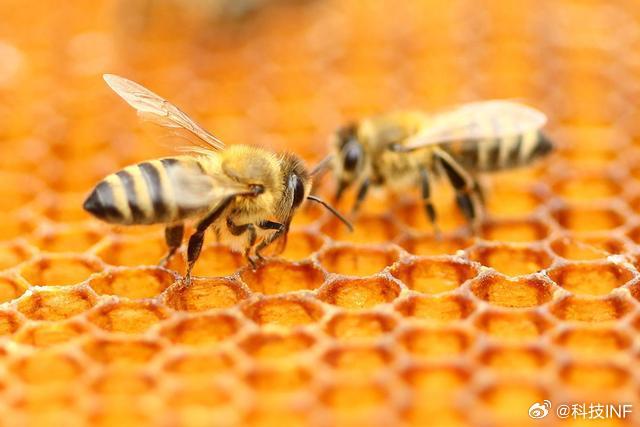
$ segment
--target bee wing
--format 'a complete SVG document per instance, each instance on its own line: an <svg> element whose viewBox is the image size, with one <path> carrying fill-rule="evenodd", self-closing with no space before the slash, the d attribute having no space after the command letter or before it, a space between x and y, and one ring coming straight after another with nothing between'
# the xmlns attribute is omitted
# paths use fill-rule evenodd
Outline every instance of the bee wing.
<svg viewBox="0 0 640 427"><path fill-rule="evenodd" d="M431 122L425 129L409 139L397 149L401 151L413 150L436 144L459 141L474 140L488 140L513 136L539 129L545 125L547 120L545 114L533 108L515 102L502 100L495 100L466 104L448 112L438 114L433 117Z"/></svg>
<svg viewBox="0 0 640 427"><path fill-rule="evenodd" d="M218 139L199 125L185 113L168 101L151 91L141 85L130 80L113 74L104 74L103 77L108 86L136 110L139 116L165 127L183 129L195 136L201 141L205 143L207 149L220 150L224 148L223 142Z"/></svg>
<svg viewBox="0 0 640 427"><path fill-rule="evenodd" d="M171 166L167 168L168 176L174 190L174 195L177 205L183 208L196 210L216 205L220 201L232 196L247 194L251 194L251 189L246 185L237 182L223 175L218 175L214 176L203 173L197 169L193 168L186 168L178 166Z"/></svg>

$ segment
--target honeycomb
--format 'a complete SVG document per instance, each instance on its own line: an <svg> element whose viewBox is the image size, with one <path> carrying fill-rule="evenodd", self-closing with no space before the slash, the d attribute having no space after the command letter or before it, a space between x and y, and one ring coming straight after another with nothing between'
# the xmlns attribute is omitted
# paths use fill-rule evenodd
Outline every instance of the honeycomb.
<svg viewBox="0 0 640 427"><path fill-rule="evenodd" d="M0 268L0 426L296 426L413 426L640 425L638 334L640 327L640 137L638 96L640 73L640 5L632 0L449 0L381 1L337 0L290 0L215 2L129 0L39 1L33 10L16 0L0 1ZM170 140L139 124L132 111L102 84L101 73L114 72L138 80L182 107L228 144L242 143L298 152L311 166L326 154L328 136L340 123L400 107L436 110L477 99L522 99L546 112L557 149L549 159L526 169L486 175L488 216L478 236L470 236L445 184L435 190L443 237L436 239L415 195L373 194L349 233L317 207L307 207L296 216L285 253L252 271L240 255L209 235L190 287L179 280L185 269L184 248L165 270L156 265L165 251L162 227L110 227L91 218L80 208L85 195L102 176L130 163L173 153ZM631 416L604 420L546 418L535 421L528 416L529 405L546 399L559 403L635 404ZM332 184L325 178L319 192L330 197ZM353 195L339 207L347 212Z"/></svg>

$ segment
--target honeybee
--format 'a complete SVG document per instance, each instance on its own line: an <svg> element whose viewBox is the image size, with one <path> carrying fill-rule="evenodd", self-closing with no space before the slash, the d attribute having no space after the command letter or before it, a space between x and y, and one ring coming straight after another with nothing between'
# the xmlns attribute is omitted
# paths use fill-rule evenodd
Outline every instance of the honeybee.
<svg viewBox="0 0 640 427"><path fill-rule="evenodd" d="M286 244L286 237L294 214L306 199L321 204L351 229L351 224L330 205L310 193L313 174L308 172L301 160L292 153L278 154L256 147L236 145L225 148L224 144L171 103L137 83L116 75L106 74L104 78L107 84L142 116L168 128L180 129L197 138L187 154L147 161L130 166L108 176L98 183L84 202L84 209L99 219L110 223L128 225L166 223L165 234L168 252L160 264L165 264L182 244L185 220L198 218L195 230L188 240L186 281L190 281L191 271L201 251L205 232L210 226L219 234L226 229L233 236L246 236L245 257L254 268L263 258L262 251L279 239L278 251L282 251Z"/></svg>
<svg viewBox="0 0 640 427"><path fill-rule="evenodd" d="M431 115L420 112L395 112L368 118L346 125L335 132L332 143L333 154L324 160L325 170L332 167L337 183L335 198L338 202L345 190L354 184L358 187L353 212L357 211L371 187L390 186L402 188L407 185L420 185L425 212L435 231L439 235L436 211L432 202L431 185L432 177L445 176L455 191L457 205L473 232L477 232L483 216L483 195L477 177L477 173L496 171L525 165L548 154L554 146L541 131L546 122L546 117L542 112L515 102L499 100L466 104L447 112Z"/></svg>

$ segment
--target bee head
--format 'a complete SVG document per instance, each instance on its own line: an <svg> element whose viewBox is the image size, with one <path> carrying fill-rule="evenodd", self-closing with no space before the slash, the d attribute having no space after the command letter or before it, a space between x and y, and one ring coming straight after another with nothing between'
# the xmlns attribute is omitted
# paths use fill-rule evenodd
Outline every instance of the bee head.
<svg viewBox="0 0 640 427"><path fill-rule="evenodd" d="M292 155L287 155L284 160L286 173L285 176L285 196L286 200L290 201L291 210L297 209L302 203L311 190L311 179L309 174L301 161Z"/></svg>
<svg viewBox="0 0 640 427"><path fill-rule="evenodd" d="M336 152L337 152L335 169L338 182L338 187L336 199L339 199L345 189L353 183L358 177L364 166L364 152L363 147L358 138L358 129L356 124L350 124L341 128L336 132L335 137Z"/></svg>

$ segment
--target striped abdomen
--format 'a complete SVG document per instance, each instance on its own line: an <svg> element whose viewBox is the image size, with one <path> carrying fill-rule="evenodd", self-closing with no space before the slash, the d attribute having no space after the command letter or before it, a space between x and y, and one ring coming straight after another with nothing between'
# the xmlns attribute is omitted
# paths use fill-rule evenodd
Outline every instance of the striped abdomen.
<svg viewBox="0 0 640 427"><path fill-rule="evenodd" d="M550 140L540 131L534 131L526 133L497 139L475 141L466 141L460 144L454 144L447 150L467 169L471 171L493 171L518 167L527 165L551 152L553 146Z"/></svg>
<svg viewBox="0 0 640 427"><path fill-rule="evenodd" d="M85 201L83 208L98 218L107 222L129 225L140 224L169 223L183 219L195 213L193 207L180 206L177 195L180 191L169 178L168 169L179 167L203 169L195 158L185 156L148 161L127 167L116 173L109 175L97 185Z"/></svg>

